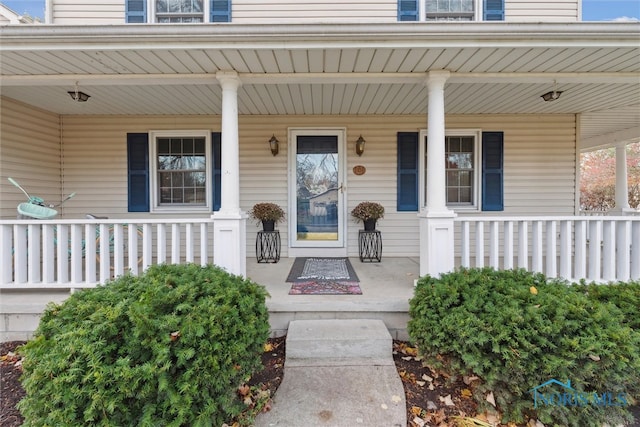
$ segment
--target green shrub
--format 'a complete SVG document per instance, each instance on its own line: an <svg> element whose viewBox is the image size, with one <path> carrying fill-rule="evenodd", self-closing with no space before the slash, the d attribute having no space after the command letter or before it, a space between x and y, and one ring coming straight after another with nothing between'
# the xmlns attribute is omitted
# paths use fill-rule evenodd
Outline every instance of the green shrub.
<svg viewBox="0 0 640 427"><path fill-rule="evenodd" d="M213 266L179 265L152 266L140 277L126 276L100 287L76 292L62 304L48 306L34 337L22 350L24 357L22 382L27 395L18 405L25 418L25 426L73 426L88 425L111 426L219 426L237 416L244 408L236 390L261 364L260 356L269 331L265 288Z"/></svg>
<svg viewBox="0 0 640 427"><path fill-rule="evenodd" d="M605 422L613 425L630 417L625 404L638 397L640 378L640 330L631 328L621 310L616 305L588 295L596 293L593 287L573 286L558 280L547 280L543 275L530 273L523 270L499 271L484 269L465 269L436 278L424 277L419 280L410 304L409 334L429 365L441 368L454 375L476 375L482 380L473 387L474 396L482 409L491 409L486 397L491 390L504 421L522 422L533 416L548 425L577 426L600 426ZM625 406L585 405L552 405L542 402L534 409L534 388L552 379L567 383L583 396L611 392L614 402ZM563 392L555 384L538 390L543 393ZM638 305L626 307L637 319Z"/></svg>
<svg viewBox="0 0 640 427"><path fill-rule="evenodd" d="M624 324L636 330L640 331L640 282L630 282L628 283L619 283L604 285L594 283L575 285L581 288L581 290L585 291L589 298L604 302L613 304L621 310L624 316Z"/></svg>

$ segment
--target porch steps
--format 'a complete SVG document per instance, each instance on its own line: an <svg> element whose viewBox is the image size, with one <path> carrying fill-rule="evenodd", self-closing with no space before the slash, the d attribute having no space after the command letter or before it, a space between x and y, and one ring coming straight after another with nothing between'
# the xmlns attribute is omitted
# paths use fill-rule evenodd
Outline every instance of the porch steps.
<svg viewBox="0 0 640 427"><path fill-rule="evenodd" d="M394 365L392 354L392 339L384 323L380 320L358 319L328 319L326 320L300 320L290 322L286 342L286 366L348 366L371 365Z"/></svg>
<svg viewBox="0 0 640 427"><path fill-rule="evenodd" d="M392 338L383 322L378 319L326 319L322 320L296 320L290 322L286 342L286 355L283 381L275 395L272 410L257 417L255 427L290 426L313 426L350 427L357 426L406 427L406 406L403 387L392 358Z"/></svg>

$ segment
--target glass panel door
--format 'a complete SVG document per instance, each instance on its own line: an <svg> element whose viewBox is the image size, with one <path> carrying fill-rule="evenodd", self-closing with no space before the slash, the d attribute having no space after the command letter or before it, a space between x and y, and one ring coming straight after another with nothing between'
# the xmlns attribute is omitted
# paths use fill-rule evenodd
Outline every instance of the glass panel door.
<svg viewBox="0 0 640 427"><path fill-rule="evenodd" d="M308 134L303 134L294 133L293 144L294 151L292 165L294 169L293 183L295 187L292 191L293 204L296 208L291 223L296 228L292 232L293 238L292 245L302 247L343 247L343 201L343 195L340 144L339 134Z"/></svg>

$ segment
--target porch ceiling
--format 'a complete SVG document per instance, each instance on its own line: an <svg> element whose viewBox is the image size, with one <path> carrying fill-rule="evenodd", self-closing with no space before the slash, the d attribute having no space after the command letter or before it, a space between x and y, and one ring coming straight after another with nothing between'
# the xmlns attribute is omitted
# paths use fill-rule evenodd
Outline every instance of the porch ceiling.
<svg viewBox="0 0 640 427"><path fill-rule="evenodd" d="M453 73L444 90L447 114L581 113L583 149L640 138L640 25L636 23L522 24L497 23L406 23L400 24L298 25L158 25L89 27L13 26L0 28L0 94L60 114L143 114L192 115L221 113L221 91L214 72L236 70L244 83L239 91L239 113L244 115L387 114L426 114L427 98L425 71L446 69ZM85 103L74 102L66 93L76 84L92 97ZM555 87L564 95L554 102L543 102L539 96Z"/></svg>

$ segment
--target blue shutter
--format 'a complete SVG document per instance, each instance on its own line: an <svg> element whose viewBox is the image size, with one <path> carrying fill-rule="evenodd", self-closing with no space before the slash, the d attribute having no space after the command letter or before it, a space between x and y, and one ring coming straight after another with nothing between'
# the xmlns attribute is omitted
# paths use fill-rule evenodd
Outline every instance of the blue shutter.
<svg viewBox="0 0 640 427"><path fill-rule="evenodd" d="M126 0L125 13L126 23L144 23L147 21L146 16L146 8L147 0Z"/></svg>
<svg viewBox="0 0 640 427"><path fill-rule="evenodd" d="M416 132L398 132L397 139L397 211L418 211L418 182L419 172L418 167L419 163L418 154L418 146L419 134Z"/></svg>
<svg viewBox="0 0 640 427"><path fill-rule="evenodd" d="M484 21L504 21L504 0L484 0Z"/></svg>
<svg viewBox="0 0 640 427"><path fill-rule="evenodd" d="M210 0L210 22L231 22L231 0Z"/></svg>
<svg viewBox="0 0 640 427"><path fill-rule="evenodd" d="M482 137L482 211L504 211L503 172L503 143L504 137L503 132L483 132Z"/></svg>
<svg viewBox="0 0 640 427"><path fill-rule="evenodd" d="M418 0L398 0L398 21L418 21Z"/></svg>
<svg viewBox="0 0 640 427"><path fill-rule="evenodd" d="M127 133L127 145L128 185L128 212L149 212L150 208L149 185L149 149L148 134L144 133Z"/></svg>
<svg viewBox="0 0 640 427"><path fill-rule="evenodd" d="M221 136L221 132L212 132L212 165L213 171L212 175L213 183L212 187L213 195L212 199L213 201L213 210L218 211L221 206Z"/></svg>

